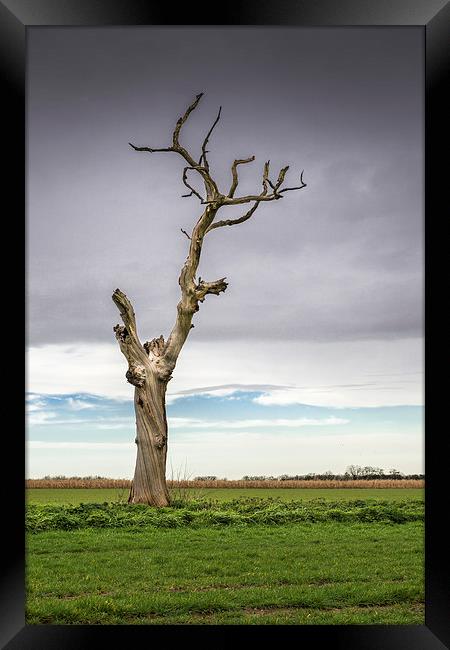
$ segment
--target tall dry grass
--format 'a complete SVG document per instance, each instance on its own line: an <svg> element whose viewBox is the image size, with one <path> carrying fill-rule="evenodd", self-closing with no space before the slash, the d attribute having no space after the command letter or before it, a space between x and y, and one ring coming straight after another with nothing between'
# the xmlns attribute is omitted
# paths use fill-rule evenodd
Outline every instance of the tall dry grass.
<svg viewBox="0 0 450 650"><path fill-rule="evenodd" d="M310 489L325 488L365 488L369 489L388 488L425 488L425 480L401 479L393 480L385 479L383 480L288 480L284 481L272 480L247 481L241 480L220 480L210 481L204 480L200 481L192 480L167 480L168 487L172 489L233 488L279 488L283 489L294 488L306 488ZM58 478L54 479L26 479L26 488L93 488L108 488L129 489L132 481L125 479L94 478Z"/></svg>

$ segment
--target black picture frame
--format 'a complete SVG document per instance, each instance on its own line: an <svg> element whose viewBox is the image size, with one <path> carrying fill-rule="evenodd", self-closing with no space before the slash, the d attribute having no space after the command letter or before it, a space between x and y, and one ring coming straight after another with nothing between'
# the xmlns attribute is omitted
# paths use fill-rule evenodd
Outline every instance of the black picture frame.
<svg viewBox="0 0 450 650"><path fill-rule="evenodd" d="M0 0L0 65L3 94L2 158L6 165L3 198L9 198L9 210L3 210L3 232L12 225L18 226L15 233L8 234L8 250L24 251L25 160L26 34L30 26L181 25L278 25L313 26L422 26L425 42L426 87L425 124L425 238L426 254L425 295L426 317L425 370L426 565L425 580L426 603L425 626L358 625L354 626L294 626L294 643L337 648L373 650L378 649L438 650L450 646L449 590L447 581L450 552L445 528L446 510L444 501L448 488L447 468L450 456L447 436L439 417L443 412L445 384L431 379L438 376L439 359L444 367L447 333L444 329L445 291L442 284L446 239L443 232L448 202L444 150L445 122L449 109L445 94L445 76L450 58L448 43L450 7L446 0L274 0L249 0L219 5L217 20L212 18L211 4L196 2L178 6L141 0ZM104 643L110 647L152 642L160 633L164 643L175 641L181 633L184 643L197 636L216 644L230 642L236 633L244 643L247 636L254 642L262 629L265 639L274 634L278 644L283 641L291 626L224 626L219 630L214 626L163 626L163 630L145 626L25 626L24 464L25 452L24 437L16 430L8 433L8 450L4 457L5 479L3 505L4 519L0 617L2 646L11 650L92 648ZM6 318L9 313L11 267L9 262L3 273L4 323L7 339L11 340ZM11 344L7 383L11 389L10 369L20 373L16 350ZM19 275L17 267L23 259L17 251L15 277ZM21 384L18 377L13 387Z"/></svg>

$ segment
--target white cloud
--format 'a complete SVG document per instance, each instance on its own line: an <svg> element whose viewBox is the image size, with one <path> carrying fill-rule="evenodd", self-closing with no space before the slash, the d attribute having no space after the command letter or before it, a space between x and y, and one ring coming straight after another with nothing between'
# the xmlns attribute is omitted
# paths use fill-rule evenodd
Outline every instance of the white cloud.
<svg viewBox="0 0 450 650"><path fill-rule="evenodd" d="M109 442L105 443L101 442L92 442L52 441L28 441L27 446L31 449L73 449L96 450L115 450L130 449L134 446L132 442Z"/></svg>
<svg viewBox="0 0 450 650"><path fill-rule="evenodd" d="M231 387L229 388L221 388L212 388L208 390L196 392L194 393L198 395L203 395L209 397L225 397L233 394L236 389Z"/></svg>
<svg viewBox="0 0 450 650"><path fill-rule="evenodd" d="M31 404L41 400L47 396L39 394L28 392L26 395L26 402Z"/></svg>
<svg viewBox="0 0 450 650"><path fill-rule="evenodd" d="M265 406L283 406L299 404L312 404L319 406L338 408L354 408L363 407L367 408L385 406L410 405L417 405L421 403L420 391L412 389L408 385L399 386L385 381L382 386L328 386L292 388L269 391L252 399L255 403ZM413 399L416 393L417 398Z"/></svg>
<svg viewBox="0 0 450 650"><path fill-rule="evenodd" d="M252 431L217 432L217 436L205 437L200 434L172 440L169 446L167 469L167 476L192 477L198 475L213 475L239 478L245 475L263 475L300 474L330 470L343 473L349 464L380 466L387 469L394 467L405 473L423 473L423 434L418 432L409 435L399 434L396 430L381 434L364 434L344 433L338 436L330 434L312 436L302 433L292 436L282 434L276 437ZM30 452L27 456L27 476L36 477L55 474L76 475L99 475L131 478L134 468L136 449L134 443L62 442L30 441L28 447Z"/></svg>
<svg viewBox="0 0 450 650"><path fill-rule="evenodd" d="M113 420L109 423L103 423L95 425L95 429L100 430L109 430L128 429L135 426L135 423L130 419L126 422L122 423L118 423Z"/></svg>
<svg viewBox="0 0 450 650"><path fill-rule="evenodd" d="M76 441L61 442L31 441L27 443L26 472L26 477L42 477L48 475L85 476L92 475L100 475L115 478L132 478L135 462L136 446L133 442L123 443L74 442Z"/></svg>
<svg viewBox="0 0 450 650"><path fill-rule="evenodd" d="M270 389L265 392L276 403L290 403L291 398L311 405L351 407L409 405L423 405L423 342L420 338L382 341L376 340L324 343L314 342L278 341L274 352L270 342L263 340L199 342L193 338L188 340L180 356L169 388L168 403L173 402L184 391L206 393L203 387L208 386L207 392L218 395L213 386L225 395L233 390L233 385L281 385L281 390ZM126 363L117 347L112 344L83 344L71 345L48 345L30 348L28 354L28 390L38 394L63 394L88 393L122 399L133 399L134 388L125 381ZM286 386L298 387L289 390Z"/></svg>
<svg viewBox="0 0 450 650"><path fill-rule="evenodd" d="M166 405L170 405L181 398L185 396L183 395L178 394L176 395L166 394Z"/></svg>
<svg viewBox="0 0 450 650"><path fill-rule="evenodd" d="M96 408L95 404L78 399L72 398L71 397L67 399L67 401L68 407L72 410L78 411L87 409Z"/></svg>
<svg viewBox="0 0 450 650"><path fill-rule="evenodd" d="M254 419L232 420L209 421L191 418L178 418L174 417L168 419L170 428L188 428L217 430L218 429L237 429L259 427L289 427L318 426L328 426L333 425L346 424L350 422L348 419L334 417L330 417L317 419L311 418L271 419Z"/></svg>
<svg viewBox="0 0 450 650"><path fill-rule="evenodd" d="M56 418L57 414L51 411L44 412L39 410L38 412L30 414L27 419L29 425L53 424L57 421L53 418Z"/></svg>
<svg viewBox="0 0 450 650"><path fill-rule="evenodd" d="M117 346L110 344L83 344L64 345L54 344L29 348L27 356L28 364L27 389L32 392L52 395L87 393L115 398L124 398L133 399L134 388L126 382L125 375L127 368L126 363Z"/></svg>
<svg viewBox="0 0 450 650"><path fill-rule="evenodd" d="M245 475L262 475L301 474L311 472L322 472L328 470L343 472L349 464L380 466L386 468L395 467L405 473L423 472L423 435L417 432L410 435L400 434L394 430L383 434L365 434L343 433L339 436L331 435L311 436L303 433L293 436L285 435L276 436L248 431L217 434L215 438L192 435L189 439L181 438L171 443L169 450L169 458L173 467L183 467L186 462L188 475L213 475L239 478ZM220 454L215 450L220 449Z"/></svg>
<svg viewBox="0 0 450 650"><path fill-rule="evenodd" d="M42 401L29 401L27 405L26 412L29 413L40 411L46 407L46 402Z"/></svg>
<svg viewBox="0 0 450 650"><path fill-rule="evenodd" d="M61 417L57 418L57 414L54 412L40 412L40 413L33 415L28 418L28 424L33 425L45 424L48 425L65 425L69 426L78 425L84 425L98 429L107 429L128 428L131 426L135 426L135 422L133 418L120 416L112 417L85 418Z"/></svg>
<svg viewBox="0 0 450 650"><path fill-rule="evenodd" d="M227 420L206 420L198 418L178 417L168 417L169 429L206 429L210 431L265 427L286 427L325 426L345 424L349 423L348 419L334 417L318 418L287 418ZM64 425L68 426L79 425L85 425L98 430L111 430L135 428L135 418L122 416L110 417L88 418L84 419L76 418L57 418L56 412L40 412L28 417L29 425Z"/></svg>
<svg viewBox="0 0 450 650"><path fill-rule="evenodd" d="M238 394L244 392L258 392L266 390L281 388L288 388L284 386L260 384L245 383L247 384L231 384L203 387L198 387L179 391L179 392L168 395L166 400L170 400L166 403L172 403L179 399L195 396L210 397L223 397L229 400L239 400L244 398Z"/></svg>

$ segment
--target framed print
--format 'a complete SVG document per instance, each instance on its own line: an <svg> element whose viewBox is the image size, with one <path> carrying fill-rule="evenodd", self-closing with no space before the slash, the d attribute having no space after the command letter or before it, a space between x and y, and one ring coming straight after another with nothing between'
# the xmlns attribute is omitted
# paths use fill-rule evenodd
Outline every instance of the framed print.
<svg viewBox="0 0 450 650"><path fill-rule="evenodd" d="M292 625L301 642L356 648L444 648L450 641L443 507L446 449L438 414L443 401L429 368L445 338L429 319L443 293L439 226L444 220L445 167L437 157L443 148L449 7L445 1L405 3L294 2L279 6L248 2L223 8L220 24L207 23L201 7L182 8L177 16L139 1L90 3L0 0L1 56L6 113L4 146L10 202L8 222L17 225L17 246L25 252L26 435L7 438L8 486L2 603L2 642L6 648L90 648L101 643L146 642L159 627L164 635L238 635L269 630L279 640ZM60 497L48 496L47 487L61 483Z"/></svg>

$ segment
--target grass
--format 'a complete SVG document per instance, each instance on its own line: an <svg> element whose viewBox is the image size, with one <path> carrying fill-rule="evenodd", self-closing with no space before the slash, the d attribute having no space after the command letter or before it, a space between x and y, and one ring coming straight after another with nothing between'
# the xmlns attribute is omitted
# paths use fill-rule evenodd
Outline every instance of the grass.
<svg viewBox="0 0 450 650"><path fill-rule="evenodd" d="M149 526L139 529L108 528L104 529L86 528L70 531L54 530L27 535L27 624L406 624L423 624L423 522L413 521L401 524L346 522L293 523L276 525L183 527L170 529Z"/></svg>
<svg viewBox="0 0 450 650"><path fill-rule="evenodd" d="M403 501L360 500L348 501L333 501L321 499L302 501L297 500L287 501L276 499L259 499L252 498L229 501L217 501L201 499L185 501L180 500L174 501L171 507L157 509L141 504L106 503L102 504L28 504L26 516L26 530L35 533L51 530L73 530L83 528L118 528L137 529L145 527L165 528L234 526L275 525L304 522L338 521L342 523L359 522L383 522L389 524L396 524L414 521L423 521L424 507L423 501L411 499Z"/></svg>
<svg viewBox="0 0 450 650"><path fill-rule="evenodd" d="M285 500L303 500L321 498L333 500L348 500L373 498L386 500L404 500L409 498L424 499L424 489L370 488L353 489L327 488L244 488L176 488L171 492L175 495L199 497L218 500L229 501L233 499L255 497L261 498L274 497ZM128 488L28 488L26 491L28 503L94 503L127 501L128 496Z"/></svg>
<svg viewBox="0 0 450 650"><path fill-rule="evenodd" d="M126 505L127 489L40 489L27 489L27 591L26 618L28 624L178 624L182 625L263 624L424 624L424 578L423 519L424 491L420 489L262 489L214 488L174 490L175 501L171 509L157 509Z"/></svg>

